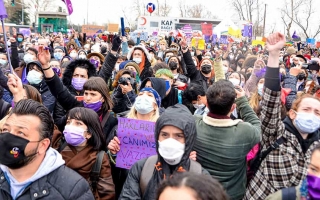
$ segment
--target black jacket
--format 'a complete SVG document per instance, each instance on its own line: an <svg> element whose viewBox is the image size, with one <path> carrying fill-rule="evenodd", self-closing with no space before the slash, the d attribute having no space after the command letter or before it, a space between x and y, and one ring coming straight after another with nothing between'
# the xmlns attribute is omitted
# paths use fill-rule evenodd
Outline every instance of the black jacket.
<svg viewBox="0 0 320 200"><path fill-rule="evenodd" d="M49 174L33 182L25 189L17 200L28 200L33 199L50 200L54 199L56 200L61 199L94 200L94 197L90 189L88 182L84 179L77 173L65 166L61 166ZM4 172L0 169L0 200L14 200L11 196L10 188L10 184L5 177Z"/></svg>
<svg viewBox="0 0 320 200"><path fill-rule="evenodd" d="M10 104L2 99L0 99L0 120L7 115L9 110L11 106Z"/></svg>
<svg viewBox="0 0 320 200"><path fill-rule="evenodd" d="M186 65L187 71L187 75L190 79L191 84L192 83L195 83L202 86L203 87L206 92L209 86L208 83L208 78L207 78L198 70L197 69L193 62L192 57L189 51L189 50L185 53L183 53L183 58Z"/></svg>

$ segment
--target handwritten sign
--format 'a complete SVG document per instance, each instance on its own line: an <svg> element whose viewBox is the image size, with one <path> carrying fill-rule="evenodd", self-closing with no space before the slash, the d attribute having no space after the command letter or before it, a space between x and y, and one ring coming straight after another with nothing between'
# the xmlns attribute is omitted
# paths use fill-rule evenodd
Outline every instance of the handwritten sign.
<svg viewBox="0 0 320 200"><path fill-rule="evenodd" d="M82 25L82 33L86 33L87 36L91 36L95 35L97 31L102 30L106 29L105 28L104 26L90 25Z"/></svg>
<svg viewBox="0 0 320 200"><path fill-rule="evenodd" d="M136 44L137 42L138 33L136 32L131 32L130 35L130 37ZM142 40L147 41L148 39L148 33L146 32L141 32L140 37L140 42Z"/></svg>
<svg viewBox="0 0 320 200"><path fill-rule="evenodd" d="M116 166L121 168L130 169L133 164L139 160L156 154L156 142L154 137L154 133L155 123L153 122L137 120L124 118L118 118L118 137L120 141L121 146L120 150L117 155Z"/></svg>
<svg viewBox="0 0 320 200"><path fill-rule="evenodd" d="M204 35L211 36L213 31L212 30L212 24L208 24L202 23L201 26L202 30L202 34Z"/></svg>
<svg viewBox="0 0 320 200"><path fill-rule="evenodd" d="M108 32L118 32L119 30L119 24L113 24L109 23L108 26Z"/></svg>

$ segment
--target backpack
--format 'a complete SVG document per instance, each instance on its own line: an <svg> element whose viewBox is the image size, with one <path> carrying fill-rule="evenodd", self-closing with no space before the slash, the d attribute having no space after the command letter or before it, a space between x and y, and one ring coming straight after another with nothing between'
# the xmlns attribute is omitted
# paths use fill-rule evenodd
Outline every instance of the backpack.
<svg viewBox="0 0 320 200"><path fill-rule="evenodd" d="M261 148L255 157L251 160L248 163L249 169L247 172L247 185L249 184L250 180L254 177L260 166L262 161L266 158L269 153L274 150L280 148L278 147L286 141L286 140L283 136L278 139L272 144L270 145L268 149L262 152L261 153Z"/></svg>
<svg viewBox="0 0 320 200"><path fill-rule="evenodd" d="M158 155L155 155L148 157L143 167L140 177L140 184L141 194L144 195L146 189L149 182L150 181L154 171L156 163L158 159ZM200 174L202 173L202 169L201 165L197 162L192 160L190 160L190 167L189 172L194 172L192 173Z"/></svg>
<svg viewBox="0 0 320 200"><path fill-rule="evenodd" d="M95 162L92 167L90 174L91 187L93 192L95 192L97 188L97 184L99 180L102 164L103 159L105 152L106 151L102 151L98 152L96 161ZM67 142L65 140L59 147L57 150L59 153L67 146Z"/></svg>

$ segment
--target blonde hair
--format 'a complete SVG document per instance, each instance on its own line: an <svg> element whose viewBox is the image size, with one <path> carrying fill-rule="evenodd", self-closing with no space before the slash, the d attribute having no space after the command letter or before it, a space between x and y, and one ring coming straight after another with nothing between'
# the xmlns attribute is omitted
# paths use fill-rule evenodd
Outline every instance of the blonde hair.
<svg viewBox="0 0 320 200"><path fill-rule="evenodd" d="M252 95L249 101L249 106L253 109L256 114L260 113L259 112L259 103L261 99L261 97L258 93L258 90L257 90L253 93L252 94Z"/></svg>
<svg viewBox="0 0 320 200"><path fill-rule="evenodd" d="M137 115L137 111L134 106L132 106L128 114L127 113L127 118L132 119L138 119ZM154 122L156 122L160 115L159 112L159 108L157 105L157 107L149 121Z"/></svg>

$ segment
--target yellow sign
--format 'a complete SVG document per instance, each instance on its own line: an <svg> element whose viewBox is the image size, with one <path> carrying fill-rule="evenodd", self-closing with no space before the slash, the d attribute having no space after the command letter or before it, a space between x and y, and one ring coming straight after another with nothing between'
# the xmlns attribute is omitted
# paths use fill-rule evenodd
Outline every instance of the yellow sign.
<svg viewBox="0 0 320 200"><path fill-rule="evenodd" d="M252 40L252 46L256 46L259 45L264 46L265 44L266 43L260 40Z"/></svg>
<svg viewBox="0 0 320 200"><path fill-rule="evenodd" d="M230 26L228 29L228 34L237 38L241 38L242 37L241 30L239 29L236 30L231 28Z"/></svg>
<svg viewBox="0 0 320 200"><path fill-rule="evenodd" d="M204 39L194 38L191 40L191 46L197 48L195 49L204 50L205 48L205 41Z"/></svg>

